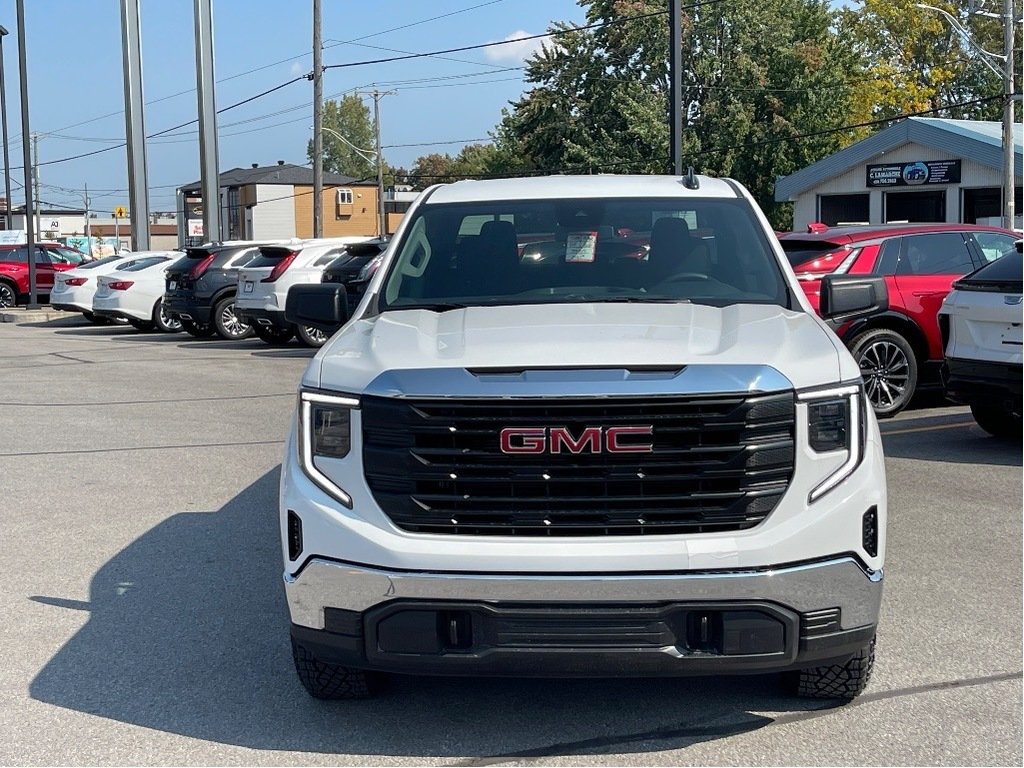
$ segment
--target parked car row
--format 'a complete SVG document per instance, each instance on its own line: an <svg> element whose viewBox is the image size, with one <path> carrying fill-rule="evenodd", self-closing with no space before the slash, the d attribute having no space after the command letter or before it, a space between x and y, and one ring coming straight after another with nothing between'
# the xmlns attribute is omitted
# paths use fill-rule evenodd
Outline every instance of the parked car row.
<svg viewBox="0 0 1024 768"><path fill-rule="evenodd" d="M240 340L254 335L268 344L284 344L295 336L302 343L316 348L326 342L328 335L313 327L296 327L284 319L284 308L291 286L321 282L328 267L334 268L327 279L347 284L351 301L356 302L373 270L361 275L365 266L386 248L387 240L362 237L268 242L230 242L207 244L182 251L139 252L71 265L56 275L48 301L57 309L80 312L93 323L126 322L142 331L183 332L197 338L219 337L226 340ZM23 292L12 287L12 302Z"/></svg>
<svg viewBox="0 0 1024 768"><path fill-rule="evenodd" d="M963 224L891 225L829 227L813 223L806 232L783 233L778 237L798 278L813 307L817 310L821 278L828 274L874 274L884 276L888 291L889 307L885 312L833 327L860 366L869 398L878 416L891 416L906 408L917 389L941 387L939 372L944 356L938 318L939 308L956 280L1012 252L1019 233L995 227Z"/></svg>

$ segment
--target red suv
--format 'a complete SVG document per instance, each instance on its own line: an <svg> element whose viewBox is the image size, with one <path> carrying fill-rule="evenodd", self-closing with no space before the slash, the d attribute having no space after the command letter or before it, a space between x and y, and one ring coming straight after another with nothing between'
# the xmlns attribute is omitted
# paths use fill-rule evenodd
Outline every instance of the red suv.
<svg viewBox="0 0 1024 768"><path fill-rule="evenodd" d="M813 308L818 309L821 278L827 274L877 274L885 277L889 295L888 311L842 325L835 329L860 365L868 395L878 416L893 416L908 404L918 386L939 386L938 371L944 357L936 313L955 280L1009 251L1020 235L997 227L962 224L910 224L830 227L812 223L806 232L784 233L778 237Z"/></svg>
<svg viewBox="0 0 1024 768"><path fill-rule="evenodd" d="M27 256L28 250L25 244L0 245L0 308L11 307L26 299L29 293L29 268ZM35 245L36 255L36 272L37 292L40 297L47 297L54 284L54 272L72 269L92 259L84 253L57 243L40 243Z"/></svg>

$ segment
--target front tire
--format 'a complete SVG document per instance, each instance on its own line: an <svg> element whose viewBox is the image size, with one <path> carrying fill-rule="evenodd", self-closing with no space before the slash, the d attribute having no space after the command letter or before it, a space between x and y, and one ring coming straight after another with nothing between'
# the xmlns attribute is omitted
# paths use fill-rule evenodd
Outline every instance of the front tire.
<svg viewBox="0 0 1024 768"><path fill-rule="evenodd" d="M977 424L984 430L994 437L1006 439L1015 438L1019 440L1022 434L1022 419L1020 414L1016 414L1010 409L1002 405L974 403L969 407Z"/></svg>
<svg viewBox="0 0 1024 768"><path fill-rule="evenodd" d="M845 663L805 669L795 672L798 696L807 698L852 700L866 689L872 672L875 655L875 637L869 643Z"/></svg>
<svg viewBox="0 0 1024 768"><path fill-rule="evenodd" d="M296 326L296 336L301 343L309 347L317 348L321 347L327 342L330 337L327 333L311 326Z"/></svg>
<svg viewBox="0 0 1024 768"><path fill-rule="evenodd" d="M229 296L218 301L213 310L213 319L217 334L224 340L240 340L248 338L254 334L252 326L242 321L236 314L234 310L235 304L235 296Z"/></svg>
<svg viewBox="0 0 1024 768"><path fill-rule="evenodd" d="M181 319L181 324L182 328L186 333L195 338L208 338L214 335L215 329L211 323L199 323L193 320L189 320Z"/></svg>
<svg viewBox="0 0 1024 768"><path fill-rule="evenodd" d="M895 416L908 405L914 394L918 378L918 363L912 347L900 333L886 328L877 328L866 331L854 338L850 346L852 355L859 365L865 384L865 390L877 416L882 418Z"/></svg>
<svg viewBox="0 0 1024 768"><path fill-rule="evenodd" d="M288 343L296 331L293 326L285 329L280 329L273 326L261 326L256 323L253 327L255 335L264 342L272 346L280 346Z"/></svg>
<svg viewBox="0 0 1024 768"><path fill-rule="evenodd" d="M313 698L329 700L353 700L369 698L375 694L380 682L379 675L363 670L341 666L322 661L306 648L292 640L293 660L297 674L303 686Z"/></svg>

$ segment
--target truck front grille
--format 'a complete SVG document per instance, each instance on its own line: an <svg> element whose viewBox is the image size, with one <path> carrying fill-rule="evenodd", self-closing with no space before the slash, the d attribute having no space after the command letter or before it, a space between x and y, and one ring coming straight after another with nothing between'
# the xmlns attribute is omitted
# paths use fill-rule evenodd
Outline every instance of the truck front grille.
<svg viewBox="0 0 1024 768"><path fill-rule="evenodd" d="M379 506L398 527L411 532L477 535L549 536L645 535L734 531L754 527L771 513L785 492L793 474L795 413L793 392L764 395L688 396L621 398L462 400L406 400L370 396L362 398L363 460L368 485ZM651 453L610 453L590 446L582 453L509 454L501 451L500 432L509 427L565 427L576 437L589 427L652 426Z"/></svg>

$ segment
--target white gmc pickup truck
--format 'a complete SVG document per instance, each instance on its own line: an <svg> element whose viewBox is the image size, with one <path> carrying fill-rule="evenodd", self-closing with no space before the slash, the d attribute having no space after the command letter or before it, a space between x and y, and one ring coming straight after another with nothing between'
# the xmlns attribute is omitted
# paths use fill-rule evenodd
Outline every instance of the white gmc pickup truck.
<svg viewBox="0 0 1024 768"><path fill-rule="evenodd" d="M885 552L886 489L881 440L853 358L809 305L765 217L745 189L732 180L691 175L685 176L567 176L454 183L427 189L408 212L367 292L350 318L342 285L296 286L288 297L288 320L337 332L305 371L281 472L280 519L294 660L300 681L315 698L358 698L370 695L387 672L447 675L639 676L785 672L798 694L851 699L865 689L872 667ZM871 276L835 276L822 281L822 317L839 320L887 308L884 282Z"/></svg>

